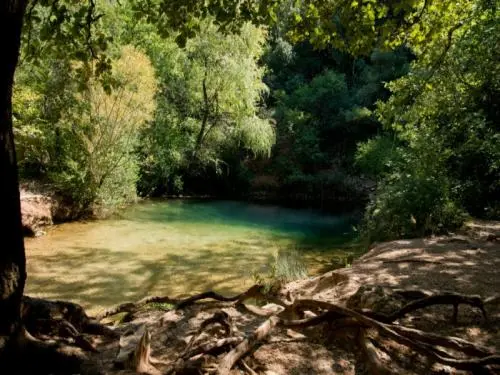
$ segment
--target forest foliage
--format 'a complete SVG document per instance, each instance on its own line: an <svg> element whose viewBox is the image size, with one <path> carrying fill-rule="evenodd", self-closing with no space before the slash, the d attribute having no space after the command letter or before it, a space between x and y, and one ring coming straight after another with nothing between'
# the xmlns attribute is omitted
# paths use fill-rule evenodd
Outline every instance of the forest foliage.
<svg viewBox="0 0 500 375"><path fill-rule="evenodd" d="M14 124L22 178L42 180L73 200L82 213L103 213L135 199L136 195L203 194L240 198L257 197L303 202L332 209L366 207L362 229L371 241L444 232L460 226L468 215L491 218L500 216L500 134L499 130L500 52L499 7L491 0L470 0L457 3L436 0L372 1L273 1L228 2L222 9L216 1L127 1L97 3L98 16L75 30L74 25L89 14L72 2L42 2L28 11L21 62L17 71L14 98ZM50 37L51 30L58 30L58 39Z"/></svg>

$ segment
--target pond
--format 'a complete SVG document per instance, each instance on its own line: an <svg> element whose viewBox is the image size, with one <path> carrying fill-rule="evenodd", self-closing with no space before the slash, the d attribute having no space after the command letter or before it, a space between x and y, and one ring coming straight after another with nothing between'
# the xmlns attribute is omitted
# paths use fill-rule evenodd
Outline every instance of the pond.
<svg viewBox="0 0 500 375"><path fill-rule="evenodd" d="M257 275L266 275L279 258L291 259L310 274L326 271L333 263L351 250L346 245L353 237L352 222L349 217L322 214L316 211L230 201L210 201L176 200L160 201L148 200L129 207L118 216L107 220L68 223L53 227L46 236L26 240L28 275L26 294L45 298L70 300L81 304L92 312L124 302L137 300L147 295L183 296L212 289L224 294L239 293L253 284Z"/></svg>

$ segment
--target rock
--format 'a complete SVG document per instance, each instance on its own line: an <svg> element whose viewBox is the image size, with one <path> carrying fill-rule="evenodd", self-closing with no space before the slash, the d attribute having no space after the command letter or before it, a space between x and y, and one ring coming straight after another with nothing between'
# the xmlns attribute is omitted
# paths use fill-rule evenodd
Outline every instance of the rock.
<svg viewBox="0 0 500 375"><path fill-rule="evenodd" d="M392 289L375 285L364 285L358 288L356 293L349 298L347 302L347 307L354 309L368 309L378 313L386 314L390 314L398 310L405 305L405 300L402 296L395 294Z"/></svg>
<svg viewBox="0 0 500 375"><path fill-rule="evenodd" d="M42 228L58 223L75 220L79 218L83 215L82 209L68 198L66 198L56 193L50 186L46 186L34 181L22 183L20 189L21 208L23 229L26 236L32 236L37 237L45 234Z"/></svg>
<svg viewBox="0 0 500 375"><path fill-rule="evenodd" d="M53 224L52 217L52 208L53 202L51 198L43 195L21 194L21 203L22 223L25 234L31 236L38 236L43 234L42 228Z"/></svg>

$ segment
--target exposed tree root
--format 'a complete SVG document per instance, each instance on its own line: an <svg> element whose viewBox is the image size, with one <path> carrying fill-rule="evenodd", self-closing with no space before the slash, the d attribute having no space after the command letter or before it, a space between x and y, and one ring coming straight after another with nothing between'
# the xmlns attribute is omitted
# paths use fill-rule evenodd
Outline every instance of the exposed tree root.
<svg viewBox="0 0 500 375"><path fill-rule="evenodd" d="M226 355L220 362L217 371L219 375L227 375L233 366L244 356L269 335L275 326L280 322L280 317L272 316L257 328L253 333L253 334L244 340Z"/></svg>
<svg viewBox="0 0 500 375"><path fill-rule="evenodd" d="M27 332L26 328L21 328L17 335L12 338L2 352L0 358L2 365L2 372L22 375L33 374L41 375L44 374L71 374L76 373L92 375L101 374L96 365L92 363L84 353L73 347L66 346L59 343L50 343L38 340Z"/></svg>
<svg viewBox="0 0 500 375"><path fill-rule="evenodd" d="M457 322L458 308L459 304L465 304L480 309L486 322L487 320L487 316L482 299L478 296L470 296L451 293L441 294L425 297L409 303L393 314L384 318L382 318L384 322L391 323L403 317L409 313L423 308L435 305L452 305L454 309L453 318L452 317L453 322Z"/></svg>
<svg viewBox="0 0 500 375"><path fill-rule="evenodd" d="M174 305L176 305L178 301L171 298L167 296L150 296L142 299L134 303L132 302L127 302L106 310L96 316L95 320L100 321L110 316L125 312L131 314L136 312L148 304L153 303L168 303Z"/></svg>
<svg viewBox="0 0 500 375"><path fill-rule="evenodd" d="M167 296L153 296L144 298L135 303L131 302L124 303L110 309L104 311L96 316L96 321L100 321L110 316L125 312L131 314L133 314L146 305L152 303L168 303L174 305L176 309L182 309L198 301L207 299L211 299L223 302L242 302L247 299L258 297L260 298L264 296L261 292L262 288L260 285L254 285L243 293L230 297L223 296L213 291L210 291L198 294L182 300L173 299Z"/></svg>
<svg viewBox="0 0 500 375"><path fill-rule="evenodd" d="M230 337L226 338L220 339L214 342L202 344L194 348L189 352L183 356L184 359L188 359L196 356L201 354L216 355L228 348L239 344L243 341L243 337Z"/></svg>
<svg viewBox="0 0 500 375"><path fill-rule="evenodd" d="M51 335L57 334L54 330L64 331L68 332L72 331L72 336L83 333L113 337L120 337L114 331L87 316L84 310L80 305L64 301L52 301L24 296L23 299L22 316L22 320L29 332L36 335L39 333Z"/></svg>
<svg viewBox="0 0 500 375"><path fill-rule="evenodd" d="M316 317L295 321L282 321L280 323L286 326L305 327L341 317L350 317L355 319L363 326L375 328L381 333L401 344L402 344L421 354L430 358L439 363L462 370L472 371L488 365L500 365L500 355L489 355L479 358L460 359L452 358L451 356L445 357L438 353L435 347L427 343L415 340L407 336L405 332L398 333L392 325L381 322L356 311L337 305L321 302L322 307L329 305L328 311ZM461 347L452 343L447 343L448 347L453 346L455 350ZM466 346L468 351L476 345L469 343ZM314 304L315 301L309 300L308 304ZM446 340L443 336L441 343ZM477 353L482 350L477 348Z"/></svg>
<svg viewBox="0 0 500 375"><path fill-rule="evenodd" d="M218 301L229 302L242 302L247 299L256 297L261 298L263 297L262 291L263 287L259 285L254 285L245 292L235 296L231 297L225 297L215 292L211 291L198 294L188 298L181 301L176 304L176 309L181 309L186 307L198 301L206 299L213 299Z"/></svg>
<svg viewBox="0 0 500 375"><path fill-rule="evenodd" d="M322 301L304 299L295 300L293 304L282 303L284 310L273 315L270 311L255 306L239 304L255 315L269 317L251 336L244 340L224 357L219 363L217 372L221 375L226 375L236 363L250 352L263 340L268 337L275 326L302 328L310 327L326 322L335 322L335 329L346 327L359 329L358 343L363 350L367 359L376 373L384 374L389 373L381 363L375 347L365 333L365 329L375 329L381 334L436 362L461 370L472 371L481 371L485 366L492 365L496 366L500 365L500 356L493 354L486 349L461 339L443 336L390 324L411 312L430 306L440 304L452 304L456 310L459 304L467 304L480 309L485 317L487 316L481 298L474 296L467 296L456 294L440 294L417 299L390 315L383 315L368 311L357 311L341 306ZM291 313L297 315L305 311L314 311L318 315L302 319L289 320L282 317ZM449 349L459 353L459 357L455 357L440 348ZM423 295L412 291L412 297ZM200 299L200 295L196 295L191 301ZM201 299L214 294L205 293Z"/></svg>
<svg viewBox="0 0 500 375"><path fill-rule="evenodd" d="M470 356L486 357L493 354L491 351L476 344L473 344L465 340L459 338L448 336L443 336L411 328L396 325L392 325L392 329L402 335L404 335L413 340L419 341L428 344L458 351Z"/></svg>
<svg viewBox="0 0 500 375"><path fill-rule="evenodd" d="M62 301L51 301L24 296L22 306L22 320L23 326L6 344L0 353L2 366L6 373L19 374L70 374L74 373L89 374L99 374L98 367L92 364L85 352L96 352L97 350L84 334L95 334L115 337L118 335L114 331L89 318L82 307L73 303Z"/></svg>
<svg viewBox="0 0 500 375"><path fill-rule="evenodd" d="M230 321L229 315L223 311L218 311L210 318L204 321L200 326L197 332L192 337L184 352L180 357L184 358L188 352L189 354L193 345L197 340L203 332L208 327L215 324L220 324L224 328L226 336L231 336L232 332L232 327Z"/></svg>
<svg viewBox="0 0 500 375"><path fill-rule="evenodd" d="M133 334L128 336L124 336L120 338L120 349L114 363L115 367L123 369L130 369L139 373L144 374L158 375L162 373L154 367L153 362L156 362L151 356L151 335L146 326L142 326L138 331Z"/></svg>
<svg viewBox="0 0 500 375"><path fill-rule="evenodd" d="M259 375L243 360L240 361L240 362L242 366L246 371L252 375Z"/></svg>
<svg viewBox="0 0 500 375"><path fill-rule="evenodd" d="M222 311L217 312L203 322L194 334L186 347L164 374L182 373L203 367L205 372L215 372L220 375L227 375L237 363L250 374L255 371L241 360L267 340L277 326L299 329L315 326L327 322L331 330L355 329L357 333L357 344L370 367L371 373L386 375L391 373L380 356L376 344L380 343L377 336L373 337L372 332L406 347L435 362L461 370L480 372L490 367L500 366L500 357L483 347L454 337L442 336L394 324L398 320L415 311L434 305L452 305L454 309L453 318L456 322L459 304L465 304L480 309L485 319L488 319L481 297L456 294L446 294L430 295L424 292L399 290L394 292L411 301L396 312L386 315L367 310L360 311L323 301L304 299L285 302L274 297L268 298L262 294L262 288L256 285L236 296L226 297L212 291L198 294L182 300L173 300L167 297L148 297L137 302L123 304L105 312L98 319L125 311L133 313L149 303L156 302L167 302L175 306L174 310L185 308L199 301L211 299L223 302L231 302L266 320L248 337L234 337L232 323L228 314ZM87 316L81 306L61 301L47 301L25 297L23 316L25 324L37 334L68 338L70 342L86 351L94 351L92 344L84 337L84 333L116 335L114 331ZM116 366L147 374L160 374L159 370L154 366L150 348L151 336L145 326L141 331L120 338L120 351L115 362ZM47 353L58 352L59 346L41 342L27 335L28 339L19 340L18 352L26 352L26 348L37 347L37 351ZM85 356L80 353L77 357L60 355L56 361L69 361L75 370L84 362ZM259 307L243 303L248 298L267 299L278 305ZM220 324L224 337L217 336L206 342L207 328ZM226 353L214 368L214 356Z"/></svg>
<svg viewBox="0 0 500 375"><path fill-rule="evenodd" d="M357 340L358 340L358 345L362 348L362 352L365 360L368 366L369 373L379 375L390 375L394 373L382 362L377 350L372 342L366 333L364 328L359 329Z"/></svg>

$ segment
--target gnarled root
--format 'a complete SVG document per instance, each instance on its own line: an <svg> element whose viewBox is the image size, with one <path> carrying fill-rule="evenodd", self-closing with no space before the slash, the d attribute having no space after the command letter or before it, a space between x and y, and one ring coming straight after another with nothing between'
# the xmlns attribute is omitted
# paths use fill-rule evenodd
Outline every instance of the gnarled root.
<svg viewBox="0 0 500 375"><path fill-rule="evenodd" d="M73 347L63 345L60 343L48 343L37 339L28 333L29 332L23 327L10 339L0 355L0 363L2 363L2 371L21 375L38 374L70 374L77 373L91 375L101 374L96 365L91 362L83 352Z"/></svg>
<svg viewBox="0 0 500 375"><path fill-rule="evenodd" d="M253 334L244 340L224 357L219 364L217 371L219 375L227 375L235 364L244 356L248 354L256 345L269 336L275 326L280 322L280 317L272 316L257 328L253 333Z"/></svg>
<svg viewBox="0 0 500 375"><path fill-rule="evenodd" d="M159 375L160 371L153 366L152 362L154 361L151 355L151 335L146 326L142 326L138 331L133 334L128 336L124 336L120 338L120 350L114 362L115 367L122 369L130 369L138 373L143 374Z"/></svg>
<svg viewBox="0 0 500 375"><path fill-rule="evenodd" d="M117 333L88 316L80 305L74 303L63 301L52 301L24 296L22 310L22 320L28 331L35 335L41 334L48 335L55 335L66 332L70 332L70 338L82 333L114 337L120 337Z"/></svg>

